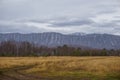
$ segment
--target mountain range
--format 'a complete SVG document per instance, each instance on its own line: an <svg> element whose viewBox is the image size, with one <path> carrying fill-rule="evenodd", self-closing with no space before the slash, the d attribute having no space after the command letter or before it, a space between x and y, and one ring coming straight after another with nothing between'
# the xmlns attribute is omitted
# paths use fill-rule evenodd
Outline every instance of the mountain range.
<svg viewBox="0 0 120 80"><path fill-rule="evenodd" d="M107 34L88 34L78 33L68 34L64 34L52 32L48 32L46 33L31 33L27 34L15 33L0 33L0 42L5 41L13 40L18 42L27 41L31 43L33 43L37 45L44 46L52 47L66 45L64 44L74 46L78 47L83 46L84 46L92 48L101 49L105 48L108 49L120 49L120 36Z"/></svg>

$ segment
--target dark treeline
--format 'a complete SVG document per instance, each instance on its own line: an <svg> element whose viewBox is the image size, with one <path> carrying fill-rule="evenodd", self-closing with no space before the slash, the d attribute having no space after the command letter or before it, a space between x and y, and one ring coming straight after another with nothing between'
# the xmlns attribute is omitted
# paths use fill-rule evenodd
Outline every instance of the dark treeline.
<svg viewBox="0 0 120 80"><path fill-rule="evenodd" d="M32 44L28 42L23 42L7 41L3 41L5 42L1 42L0 45L0 56L120 56L120 50L116 50L112 49L111 50L103 49L84 49L80 48L72 47L65 45L52 48L47 47L43 46L37 46L34 44Z"/></svg>

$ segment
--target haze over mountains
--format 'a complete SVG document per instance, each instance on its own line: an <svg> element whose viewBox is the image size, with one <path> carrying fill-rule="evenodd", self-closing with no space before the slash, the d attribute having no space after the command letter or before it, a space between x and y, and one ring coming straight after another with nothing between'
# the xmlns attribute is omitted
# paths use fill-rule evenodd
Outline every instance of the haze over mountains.
<svg viewBox="0 0 120 80"><path fill-rule="evenodd" d="M28 34L12 33L6 33L8 34L2 33L0 35L0 42L5 41L13 40L16 41L20 42L23 41L27 41L31 43L33 43L40 46L46 46L50 47L61 46L66 44L67 45L78 47L79 47L83 46L93 48L104 49L102 48L111 49L120 49L120 36L105 34L86 34L82 33L66 34L57 33L51 32L47 32L49 33L32 33Z"/></svg>

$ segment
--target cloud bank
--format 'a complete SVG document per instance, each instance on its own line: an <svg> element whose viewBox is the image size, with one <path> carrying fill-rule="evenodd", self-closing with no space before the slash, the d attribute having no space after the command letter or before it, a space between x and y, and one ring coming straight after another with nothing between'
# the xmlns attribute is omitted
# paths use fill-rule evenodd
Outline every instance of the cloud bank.
<svg viewBox="0 0 120 80"><path fill-rule="evenodd" d="M0 33L12 33L16 32L23 33L30 33L49 32L57 32L67 34L76 32L91 33L98 33L102 34L105 33L109 34L120 35L120 9L119 11L120 5L120 1L118 0L90 0L58 0L60 1L52 0L0 0Z"/></svg>

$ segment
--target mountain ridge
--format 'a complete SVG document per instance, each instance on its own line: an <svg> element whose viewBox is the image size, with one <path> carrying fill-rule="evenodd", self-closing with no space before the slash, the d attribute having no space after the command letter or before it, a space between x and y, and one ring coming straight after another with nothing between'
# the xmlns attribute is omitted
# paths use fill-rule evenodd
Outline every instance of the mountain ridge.
<svg viewBox="0 0 120 80"><path fill-rule="evenodd" d="M26 33L28 34L24 33L0 33L0 42L5 41L13 40L16 41L20 42L23 41L27 41L31 43L34 43L38 45L47 46L51 47L54 46L61 46L66 44L67 45L72 45L80 47L78 46L84 46L93 48L104 49L102 48L111 49L120 49L120 36L116 35L104 34L87 34L83 35L83 33L81 34L64 34L53 32L45 32L43 33Z"/></svg>

